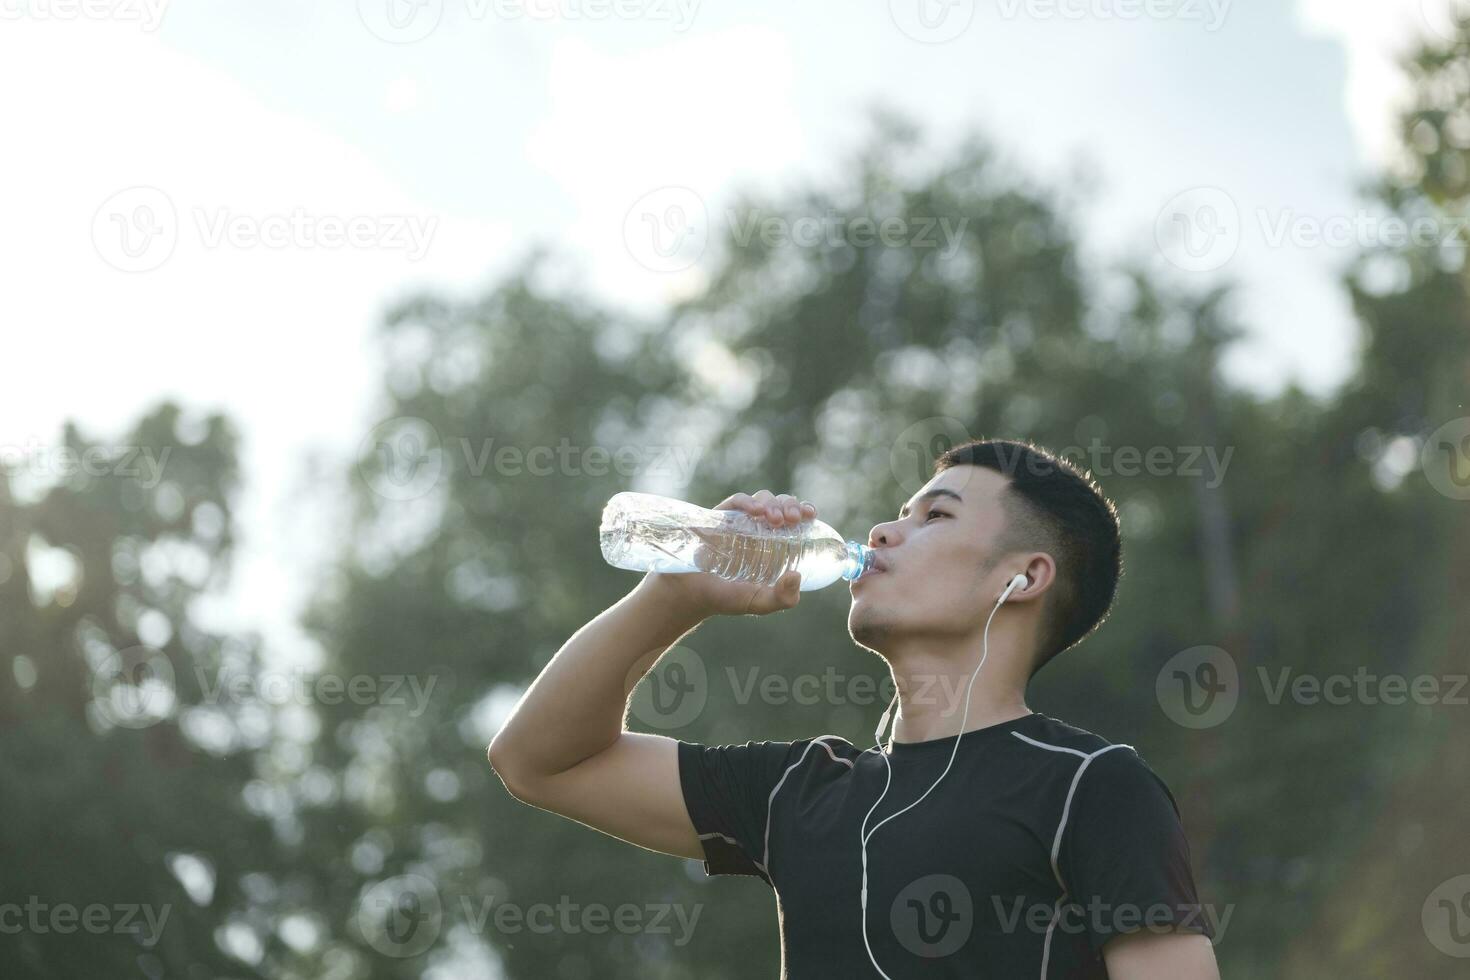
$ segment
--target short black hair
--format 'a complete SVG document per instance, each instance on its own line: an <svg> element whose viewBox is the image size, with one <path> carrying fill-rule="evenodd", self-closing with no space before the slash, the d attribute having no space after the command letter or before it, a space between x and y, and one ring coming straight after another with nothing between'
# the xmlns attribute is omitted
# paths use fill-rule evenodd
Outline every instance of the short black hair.
<svg viewBox="0 0 1470 980"><path fill-rule="evenodd" d="M1122 572L1121 535L1117 511L1088 471L1033 443L1004 440L975 440L946 450L935 462L935 474L962 464L989 468L1009 478L1002 501L1010 521L996 546L999 554L1020 551L1042 551L1052 555L1058 572L1047 601L1046 614L1031 674L1093 632L1109 614Z"/></svg>

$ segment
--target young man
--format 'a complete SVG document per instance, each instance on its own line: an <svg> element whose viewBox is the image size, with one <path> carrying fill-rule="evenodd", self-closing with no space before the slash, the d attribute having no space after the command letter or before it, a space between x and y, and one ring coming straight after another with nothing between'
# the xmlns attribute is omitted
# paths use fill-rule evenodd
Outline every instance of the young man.
<svg viewBox="0 0 1470 980"><path fill-rule="evenodd" d="M710 615L768 614L798 604L799 576L790 572L771 588L727 582L708 574L654 574L572 636L534 682L488 750L491 763L514 797L646 848L705 862L706 873L758 875L776 890L781 913L782 975L797 980L862 977L1111 978L1115 980L1218 980L1210 922L1196 896L1185 838L1173 796L1135 751L1028 709L1023 695L1035 670L1089 634L1108 615L1122 566L1116 510L1088 476L1031 444L991 440L959 446L939 458L933 478L888 522L871 529L876 568L851 584L850 635L887 661L896 684L898 710L891 745L863 750L836 736L713 747L624 730L629 689L668 647ZM762 491L732 496L721 504L781 526L816 517L812 504Z"/></svg>

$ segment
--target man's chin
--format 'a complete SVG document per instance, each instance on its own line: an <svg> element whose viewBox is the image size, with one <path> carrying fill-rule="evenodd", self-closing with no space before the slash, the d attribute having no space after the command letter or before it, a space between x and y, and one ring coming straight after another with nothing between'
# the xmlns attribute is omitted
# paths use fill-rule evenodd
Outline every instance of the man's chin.
<svg viewBox="0 0 1470 980"><path fill-rule="evenodd" d="M855 643L880 655L892 639L893 629L890 623L864 610L855 609L850 613L848 625L849 634Z"/></svg>

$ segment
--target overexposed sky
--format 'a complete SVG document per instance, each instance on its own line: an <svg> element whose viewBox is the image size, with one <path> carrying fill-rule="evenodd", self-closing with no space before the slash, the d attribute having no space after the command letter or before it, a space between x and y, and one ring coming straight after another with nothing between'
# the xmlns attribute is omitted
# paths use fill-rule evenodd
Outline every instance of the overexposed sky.
<svg viewBox="0 0 1470 980"><path fill-rule="evenodd" d="M1394 59L1415 37L1447 32L1449 0L1153 0L1151 18L1132 0L900 0L718 5L689 0L369 0L325 5L273 0L227 5L173 0L0 0L0 130L8 137L0 190L0 314L10 355L0 410L0 447L12 458L55 440L66 417L107 441L163 396L232 415L245 435L242 555L234 590L211 610L218 628L264 628L285 655L307 654L291 623L321 549L334 543L302 502L300 460L314 449L348 463L377 419L371 397L383 371L369 337L386 303L423 286L466 295L486 287L536 243L553 245L606 302L647 314L700 285L699 265L663 272L642 264L625 231L650 192L680 187L716 222L735 189L779 192L836 174L866 133L867 109L877 103L909 113L941 150L971 128L990 135L1018 171L1072 196L1091 265L1138 257L1184 284L1236 280L1250 339L1227 366L1241 382L1269 391L1291 378L1320 393L1348 368L1355 331L1336 279L1352 248L1272 243L1270 229L1351 219L1360 206L1355 188L1394 155L1393 109L1403 93ZM1180 210L1224 245L1184 259L1155 241Z"/></svg>

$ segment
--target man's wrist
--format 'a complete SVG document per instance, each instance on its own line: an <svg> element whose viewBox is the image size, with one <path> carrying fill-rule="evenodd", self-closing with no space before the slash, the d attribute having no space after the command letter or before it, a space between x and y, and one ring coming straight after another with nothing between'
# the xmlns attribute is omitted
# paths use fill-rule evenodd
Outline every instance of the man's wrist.
<svg viewBox="0 0 1470 980"><path fill-rule="evenodd" d="M631 593L658 610L666 617L671 627L681 635L717 613L693 595L688 587L690 582L678 581L688 576L672 573L648 572Z"/></svg>

